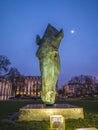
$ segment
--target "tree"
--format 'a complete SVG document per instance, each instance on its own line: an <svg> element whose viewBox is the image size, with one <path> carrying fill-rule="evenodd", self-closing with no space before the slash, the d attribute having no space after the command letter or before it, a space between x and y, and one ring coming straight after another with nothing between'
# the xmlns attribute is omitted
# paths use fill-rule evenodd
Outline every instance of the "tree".
<svg viewBox="0 0 98 130"><path fill-rule="evenodd" d="M60 89L58 90L58 94L62 96L64 94L64 90Z"/></svg>
<svg viewBox="0 0 98 130"><path fill-rule="evenodd" d="M12 82L12 91L13 95L15 95L16 85L16 78L20 76L21 76L21 75L17 68L13 67L11 67L9 71L9 72L4 76Z"/></svg>
<svg viewBox="0 0 98 130"><path fill-rule="evenodd" d="M70 81L69 80L69 84L93 84L93 80L92 76L89 76L82 75L78 76L72 77Z"/></svg>
<svg viewBox="0 0 98 130"><path fill-rule="evenodd" d="M9 68L9 66L11 63L9 59L5 56L4 55L0 55L0 75L4 74L4 72L8 72Z"/></svg>
<svg viewBox="0 0 98 130"><path fill-rule="evenodd" d="M88 95L89 93L89 95L94 93L93 89L93 85L94 81L93 78L94 80L93 76L85 75L82 75L73 77L72 78L69 82L69 84L72 84L76 85L76 93L80 92L82 96L83 95Z"/></svg>
<svg viewBox="0 0 98 130"><path fill-rule="evenodd" d="M11 67L9 71L5 76L6 77L10 80L11 80L11 81L13 84L16 78L17 77L21 75L17 68L13 67Z"/></svg>

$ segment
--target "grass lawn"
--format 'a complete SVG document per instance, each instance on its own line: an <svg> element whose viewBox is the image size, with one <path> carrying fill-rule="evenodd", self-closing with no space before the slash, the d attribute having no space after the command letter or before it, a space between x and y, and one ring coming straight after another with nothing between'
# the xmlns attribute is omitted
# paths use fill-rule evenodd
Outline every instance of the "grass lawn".
<svg viewBox="0 0 98 130"><path fill-rule="evenodd" d="M8 115L13 113L19 111L19 108L25 105L35 103L42 103L38 101L33 101L33 100L31 101L4 101L0 102L0 126L0 130L50 130L50 125L49 121L41 121L25 122L15 122L14 124L10 123L6 123L1 121L4 118L8 116ZM76 120L77 119L71 119L65 120L65 124L66 130L75 130L75 128L81 128L85 127L83 128L90 127L96 127L98 130L98 100L68 100L70 101L66 100L68 101L63 101L58 103L65 103L79 106L84 108L85 119L84 117L84 119L80 119Z"/></svg>
<svg viewBox="0 0 98 130"><path fill-rule="evenodd" d="M71 101L67 101L65 102L73 105L76 105L82 107L83 107L84 111L84 119L74 120L66 120L66 126L67 124L66 128L67 126L69 127L65 130L75 130L75 128L80 128L78 127L84 128L82 127L86 128L89 127L87 128L92 127L96 127L98 130L98 100L75 100Z"/></svg>

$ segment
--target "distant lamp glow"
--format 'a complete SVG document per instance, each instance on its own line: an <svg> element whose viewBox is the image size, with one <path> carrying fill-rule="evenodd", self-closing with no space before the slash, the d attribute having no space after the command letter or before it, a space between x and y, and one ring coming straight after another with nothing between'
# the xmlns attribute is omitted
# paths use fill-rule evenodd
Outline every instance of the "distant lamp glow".
<svg viewBox="0 0 98 130"><path fill-rule="evenodd" d="M70 30L70 33L73 34L76 32L74 30Z"/></svg>
<svg viewBox="0 0 98 130"><path fill-rule="evenodd" d="M65 130L65 121L63 116L61 115L54 115L50 116L50 124L51 130Z"/></svg>

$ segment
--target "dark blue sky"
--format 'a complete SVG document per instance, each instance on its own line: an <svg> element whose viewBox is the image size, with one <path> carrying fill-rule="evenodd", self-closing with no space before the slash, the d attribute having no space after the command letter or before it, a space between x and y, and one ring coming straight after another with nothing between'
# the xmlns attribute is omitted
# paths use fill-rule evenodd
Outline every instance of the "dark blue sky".
<svg viewBox="0 0 98 130"><path fill-rule="evenodd" d="M36 52L38 47L36 44L35 40L36 38L36 34L38 34L42 37L48 23L52 24L55 27L59 30L59 29L63 28L64 32L64 37L61 43L59 50L61 62L61 70L59 76L59 84L62 85L67 81L73 76L80 75L80 74L97 76L98 74L98 0L0 0L0 55L4 55L8 57L10 60L12 64L12 66L16 67L21 73L21 74L28 75L40 75L39 62L36 56ZM74 34L70 33L71 30L74 30Z"/></svg>

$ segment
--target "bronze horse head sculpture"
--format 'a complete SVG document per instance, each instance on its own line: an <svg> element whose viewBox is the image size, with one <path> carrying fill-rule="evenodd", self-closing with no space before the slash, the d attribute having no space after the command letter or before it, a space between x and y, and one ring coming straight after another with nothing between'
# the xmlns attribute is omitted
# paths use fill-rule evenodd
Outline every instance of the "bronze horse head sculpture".
<svg viewBox="0 0 98 130"><path fill-rule="evenodd" d="M40 68L42 79L41 98L42 100L45 104L54 104L55 100L56 90L56 84L58 79L58 75L60 71L60 59L58 50L60 43L60 42L64 35L63 32L62 28L60 31L59 31L49 24L48 25L45 32L43 38L42 36L42 40L39 35L37 35L36 40L36 42L39 46L38 51L37 49L36 55L39 59L40 63Z"/></svg>

